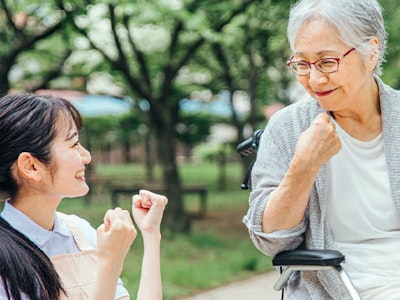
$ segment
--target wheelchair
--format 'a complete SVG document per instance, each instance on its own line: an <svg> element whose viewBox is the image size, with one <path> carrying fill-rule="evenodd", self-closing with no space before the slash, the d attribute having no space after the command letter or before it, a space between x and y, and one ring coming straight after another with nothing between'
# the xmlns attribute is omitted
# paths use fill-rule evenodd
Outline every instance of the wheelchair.
<svg viewBox="0 0 400 300"><path fill-rule="evenodd" d="M362 299L352 282L346 271L342 268L341 264L345 262L345 257L340 251L334 250L325 250L298 249L294 250L286 250L279 253L272 258L272 265L275 267L280 269L280 275L273 287L277 291L282 291L282 300L284 299L284 289L292 273L296 271L304 271L330 269L335 272L344 286L352 300L362 300ZM260 139L264 130L256 130L251 137L239 144L236 149L242 158L253 155L255 156L246 171L241 187L242 190L248 190L251 173L252 168L255 162Z"/></svg>

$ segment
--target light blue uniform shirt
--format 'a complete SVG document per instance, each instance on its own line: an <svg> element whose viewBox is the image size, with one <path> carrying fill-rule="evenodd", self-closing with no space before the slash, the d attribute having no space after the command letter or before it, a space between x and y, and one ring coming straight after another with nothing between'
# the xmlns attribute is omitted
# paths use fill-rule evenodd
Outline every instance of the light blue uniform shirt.
<svg viewBox="0 0 400 300"><path fill-rule="evenodd" d="M29 238L34 243L49 257L50 257L62 254L81 252L78 247L69 228L56 213L55 218L54 230L49 231L41 227L21 212L8 203L7 201L0 216L17 230ZM69 216L79 229L86 239L89 244L95 249L97 249L97 234L95 229L85 220L75 215L71 215ZM128 291L124 287L122 282L119 278L117 285L115 299L129 295ZM0 279L0 299L7 299L2 281ZM29 299L23 296L22 300Z"/></svg>

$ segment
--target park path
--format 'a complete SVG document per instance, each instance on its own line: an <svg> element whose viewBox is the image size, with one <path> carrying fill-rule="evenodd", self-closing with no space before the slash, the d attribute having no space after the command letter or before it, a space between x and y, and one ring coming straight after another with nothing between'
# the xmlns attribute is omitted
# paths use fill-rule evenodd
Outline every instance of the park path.
<svg viewBox="0 0 400 300"><path fill-rule="evenodd" d="M281 293L273 290L273 285L277 279L279 274L278 271L270 271L264 274L258 275L242 281L232 283L188 297L186 298L179 298L179 300L281 300Z"/></svg>

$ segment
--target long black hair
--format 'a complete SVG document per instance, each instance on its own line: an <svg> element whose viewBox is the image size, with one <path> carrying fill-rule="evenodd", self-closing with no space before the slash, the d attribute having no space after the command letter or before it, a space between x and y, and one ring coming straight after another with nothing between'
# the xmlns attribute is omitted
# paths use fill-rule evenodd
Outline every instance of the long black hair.
<svg viewBox="0 0 400 300"><path fill-rule="evenodd" d="M35 244L0 217L0 274L8 299L21 300L21 292L25 294L32 300L55 300L59 299L62 292L65 293L61 281L50 260Z"/></svg>
<svg viewBox="0 0 400 300"><path fill-rule="evenodd" d="M22 152L29 152L47 166L51 164L51 146L57 132L56 123L59 117L63 117L76 124L78 131L82 126L82 119L79 113L70 102L56 97L31 94L15 94L5 96L0 99L0 192L4 192L10 197L14 197L18 192L19 188L17 180L13 176L12 167ZM61 280L49 258L32 242L0 217L0 276L7 295L9 299L21 300L21 292L26 294L31 300L58 300L61 293L65 293Z"/></svg>

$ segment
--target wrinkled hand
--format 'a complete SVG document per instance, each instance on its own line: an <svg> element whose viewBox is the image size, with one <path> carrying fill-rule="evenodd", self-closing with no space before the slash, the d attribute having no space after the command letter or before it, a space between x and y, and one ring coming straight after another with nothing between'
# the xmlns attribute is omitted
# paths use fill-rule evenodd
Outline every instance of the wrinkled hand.
<svg viewBox="0 0 400 300"><path fill-rule="evenodd" d="M308 129L301 134L296 147L294 160L299 160L309 168L318 171L322 165L328 161L333 156L339 152L341 148L340 138L336 132L335 125L330 120L330 116L326 113L322 113L317 116Z"/></svg>
<svg viewBox="0 0 400 300"><path fill-rule="evenodd" d="M164 210L167 204L168 200L165 196L161 195L145 190L140 190L138 194L134 195L132 198L132 214L135 221L142 233L159 233Z"/></svg>
<svg viewBox="0 0 400 300"><path fill-rule="evenodd" d="M114 209L109 209L104 216L104 223L98 227L97 232L98 248L97 250L99 258L111 264L122 272L123 262L129 250L132 243L137 236L137 232L134 226L129 212L120 208L116 208Z"/></svg>

